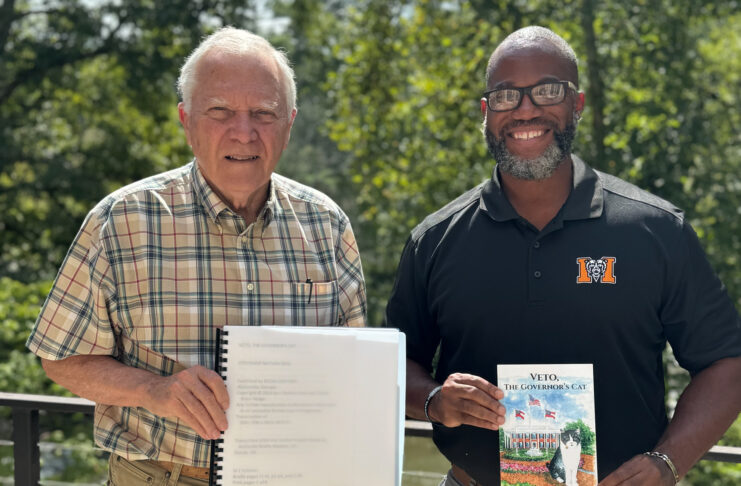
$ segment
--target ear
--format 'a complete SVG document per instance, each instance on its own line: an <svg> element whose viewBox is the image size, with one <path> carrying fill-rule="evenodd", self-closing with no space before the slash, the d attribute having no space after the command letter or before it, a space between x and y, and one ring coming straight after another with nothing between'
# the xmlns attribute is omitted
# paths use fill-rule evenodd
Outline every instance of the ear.
<svg viewBox="0 0 741 486"><path fill-rule="evenodd" d="M576 101L575 106L575 112L579 113L580 115L583 110L585 105L585 94L582 92L578 92Z"/></svg>
<svg viewBox="0 0 741 486"><path fill-rule="evenodd" d="M178 109L179 119L184 129L187 141L189 146L192 146L190 139L189 124L189 119L188 114L185 110L184 102L180 102L178 105Z"/></svg>
<svg viewBox="0 0 741 486"><path fill-rule="evenodd" d="M294 123L296 115L297 115L297 108L294 108L291 113L287 128L288 134L286 138L286 140L284 144L283 149L284 151L287 147L288 143L290 139L290 135L293 123Z"/></svg>
<svg viewBox="0 0 741 486"><path fill-rule="evenodd" d="M486 98L481 98L480 105L481 103L481 112L484 117L486 116L487 112L487 103Z"/></svg>
<svg viewBox="0 0 741 486"><path fill-rule="evenodd" d="M187 124L187 118L188 116L186 111L185 110L184 103L179 101L178 105L178 109L179 119L184 128Z"/></svg>

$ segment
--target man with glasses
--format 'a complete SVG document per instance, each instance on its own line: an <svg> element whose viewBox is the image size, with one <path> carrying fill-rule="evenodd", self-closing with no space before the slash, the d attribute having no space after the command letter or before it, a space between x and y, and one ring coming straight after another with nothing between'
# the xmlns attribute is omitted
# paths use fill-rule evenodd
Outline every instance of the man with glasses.
<svg viewBox="0 0 741 486"><path fill-rule="evenodd" d="M430 215L413 231L404 250L387 312L387 326L401 328L407 335L407 415L433 422L435 444L453 464L442 486L500 485L498 428L505 423L504 392L497 387L496 364L592 363L594 367L598 473L601 486L674 484L716 442L738 414L741 397L741 325L738 315L723 286L711 269L695 235L680 209L625 182L593 169L569 151L585 100L578 88L577 58L564 39L542 27L527 27L508 36L492 54L486 72L486 90L481 101L485 140L497 163L492 178ZM680 364L690 372L693 379L678 402L672 421L665 414L662 354L668 339Z"/></svg>

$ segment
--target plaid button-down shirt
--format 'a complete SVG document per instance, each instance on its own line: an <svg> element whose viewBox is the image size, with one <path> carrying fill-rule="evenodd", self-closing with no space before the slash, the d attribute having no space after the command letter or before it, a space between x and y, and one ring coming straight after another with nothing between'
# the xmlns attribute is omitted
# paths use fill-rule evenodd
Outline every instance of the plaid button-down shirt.
<svg viewBox="0 0 741 486"><path fill-rule="evenodd" d="M165 375L196 365L213 368L215 352L215 330L225 325L364 326L366 309L365 288L357 246L348 218L335 203L319 192L276 174L272 176L267 203L255 222L249 226L212 191L194 162L181 168L126 186L104 199L90 212L68 253L26 346L41 358L57 360L76 355L110 355L127 365ZM155 459L206 467L209 462L209 444L179 420L157 416L144 409L97 404L95 414L95 440L101 447L129 459Z"/></svg>

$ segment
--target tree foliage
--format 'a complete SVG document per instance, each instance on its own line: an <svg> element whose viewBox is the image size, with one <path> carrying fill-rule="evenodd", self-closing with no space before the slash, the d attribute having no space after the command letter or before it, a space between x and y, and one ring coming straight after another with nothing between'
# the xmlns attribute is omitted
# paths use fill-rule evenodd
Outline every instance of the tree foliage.
<svg viewBox="0 0 741 486"><path fill-rule="evenodd" d="M207 30L227 21L241 25L250 24L250 2L215 0L159 2L136 0L88 2L80 0L62 0L54 2L29 2L5 0L0 8L0 147L0 273L27 282L53 275L85 213L112 188L186 162L191 156L178 127L174 83L182 60Z"/></svg>

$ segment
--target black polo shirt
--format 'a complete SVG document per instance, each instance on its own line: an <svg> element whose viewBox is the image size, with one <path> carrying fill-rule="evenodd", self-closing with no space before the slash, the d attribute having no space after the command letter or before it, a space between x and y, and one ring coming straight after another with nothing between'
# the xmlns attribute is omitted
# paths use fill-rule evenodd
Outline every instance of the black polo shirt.
<svg viewBox="0 0 741 486"><path fill-rule="evenodd" d="M594 363L598 471L601 479L634 455L652 449L665 428L664 380L661 355L668 339L681 366L694 374L721 358L741 355L741 321L725 290L709 264L695 234L679 210L667 202L617 178L592 169L573 155L573 189L559 213L541 232L519 216L504 196L496 170L492 179L471 190L427 218L413 230L402 255L395 284L387 309L387 325L406 332L408 357L429 369L438 344L441 349L435 380L441 383L453 372L471 373L497 383L496 366L500 363ZM443 455L486 485L499 484L498 433L468 426L453 428L434 426L434 440Z"/></svg>

